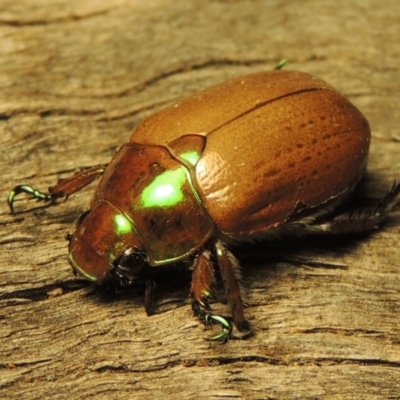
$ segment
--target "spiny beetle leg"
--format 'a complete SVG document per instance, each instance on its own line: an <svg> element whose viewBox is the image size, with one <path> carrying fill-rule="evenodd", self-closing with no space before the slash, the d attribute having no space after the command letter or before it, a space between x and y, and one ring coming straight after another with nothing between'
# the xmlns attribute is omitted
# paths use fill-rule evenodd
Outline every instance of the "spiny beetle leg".
<svg viewBox="0 0 400 400"><path fill-rule="evenodd" d="M10 192L7 201L12 213L15 214L14 205L14 201L16 196L22 193L26 193L31 195L33 199L41 200L45 202L54 202L58 199L64 197L67 199L70 195L82 189L88 185L103 174L107 165L98 165L79 172L68 178L59 180L55 187L49 187L49 193L45 193L37 190L27 185L18 185Z"/></svg>
<svg viewBox="0 0 400 400"><path fill-rule="evenodd" d="M232 330L232 325L226 318L211 313L211 308L208 301L212 298L211 288L215 281L214 268L210 260L211 254L209 250L204 250L199 254L197 255L194 261L193 268L191 288L192 308L194 313L202 323L208 326L219 325L222 327L222 331L210 339L211 340L226 342L230 337Z"/></svg>
<svg viewBox="0 0 400 400"><path fill-rule="evenodd" d="M220 240L217 240L215 244L216 249L217 261L223 282L234 323L239 331L246 331L250 330L249 324L244 315L243 303L241 298L240 289L238 282L240 272L239 269L239 264L231 252L228 251Z"/></svg>
<svg viewBox="0 0 400 400"><path fill-rule="evenodd" d="M94 166L76 173L70 177L64 179L60 179L54 187L49 187L49 192L52 199L56 199L61 197L65 197L67 198L71 195L79 191L91 183L103 174L107 164Z"/></svg>
<svg viewBox="0 0 400 400"><path fill-rule="evenodd" d="M313 233L341 234L354 233L359 233L368 232L377 229L384 220L389 212L399 200L400 188L400 184L395 181L391 189L386 196L383 197L375 208L370 208L360 209L353 212L334 216L319 223L315 222L305 227Z"/></svg>
<svg viewBox="0 0 400 400"><path fill-rule="evenodd" d="M215 281L214 268L210 260L211 254L209 250L203 250L202 253L198 254L194 260L192 277L191 288L191 296L194 302L196 302L200 304L202 308L209 310L211 309L207 301L212 298L211 288Z"/></svg>

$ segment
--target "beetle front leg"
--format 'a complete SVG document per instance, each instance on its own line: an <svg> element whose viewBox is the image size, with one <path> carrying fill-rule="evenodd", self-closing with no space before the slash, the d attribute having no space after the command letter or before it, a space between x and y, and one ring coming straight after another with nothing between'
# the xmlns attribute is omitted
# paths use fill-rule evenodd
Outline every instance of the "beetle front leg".
<svg viewBox="0 0 400 400"><path fill-rule="evenodd" d="M70 177L65 179L60 179L54 187L48 187L49 193L45 193L37 190L27 185L17 185L9 194L7 201L12 213L15 214L14 205L14 201L16 196L22 193L26 193L32 196L33 199L41 200L45 202L50 202L54 203L57 199L64 197L67 199L70 195L82 189L91 183L103 174L107 164L102 165L98 165L77 173Z"/></svg>
<svg viewBox="0 0 400 400"><path fill-rule="evenodd" d="M7 199L7 202L9 206L10 210L12 214L15 214L14 205L14 200L16 196L22 193L26 193L31 195L33 199L42 200L45 202L50 201L52 200L51 195L39 191L27 185L16 185L10 192Z"/></svg>

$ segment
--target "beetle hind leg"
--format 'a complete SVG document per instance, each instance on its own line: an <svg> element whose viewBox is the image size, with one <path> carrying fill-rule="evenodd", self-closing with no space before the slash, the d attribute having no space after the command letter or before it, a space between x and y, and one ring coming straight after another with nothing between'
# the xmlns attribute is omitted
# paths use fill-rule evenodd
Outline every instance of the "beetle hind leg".
<svg viewBox="0 0 400 400"><path fill-rule="evenodd" d="M391 189L388 193L380 202L374 212L374 217L377 221L378 224L384 219L389 211L396 205L399 200L400 190L400 182L394 181L393 185Z"/></svg>
<svg viewBox="0 0 400 400"><path fill-rule="evenodd" d="M386 196L383 197L375 208L369 208L357 210L351 213L341 214L332 217L331 219L320 222L314 222L307 227L311 232L316 233L338 234L370 232L378 228L384 220L389 212L400 199L400 183L394 182L393 186Z"/></svg>

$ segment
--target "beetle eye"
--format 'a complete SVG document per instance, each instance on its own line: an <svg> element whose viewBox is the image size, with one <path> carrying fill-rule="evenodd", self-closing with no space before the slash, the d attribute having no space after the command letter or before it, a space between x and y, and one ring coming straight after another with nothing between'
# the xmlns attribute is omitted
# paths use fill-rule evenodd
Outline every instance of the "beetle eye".
<svg viewBox="0 0 400 400"><path fill-rule="evenodd" d="M119 260L115 268L115 272L120 278L129 282L132 282L140 271L147 265L147 255L144 250L134 247L125 251Z"/></svg>

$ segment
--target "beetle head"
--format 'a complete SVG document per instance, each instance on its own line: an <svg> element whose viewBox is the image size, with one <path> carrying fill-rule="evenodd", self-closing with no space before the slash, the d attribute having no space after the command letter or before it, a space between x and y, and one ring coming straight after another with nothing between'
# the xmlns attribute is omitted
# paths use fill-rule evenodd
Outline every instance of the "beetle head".
<svg viewBox="0 0 400 400"><path fill-rule="evenodd" d="M134 254L134 249L138 249L142 248L141 241L136 232L132 222L122 213L107 201L100 201L95 204L91 210L81 216L78 221L75 233L70 237L69 248L69 262L74 270L82 275L87 279L94 281L103 281L108 275L110 271L120 264L120 260L124 260L124 266L127 265L126 259L129 255L129 265L131 269L131 274L141 268L145 265L145 258L141 252L141 262L136 265L132 265L132 260L135 260Z"/></svg>

